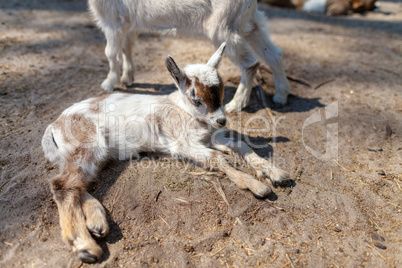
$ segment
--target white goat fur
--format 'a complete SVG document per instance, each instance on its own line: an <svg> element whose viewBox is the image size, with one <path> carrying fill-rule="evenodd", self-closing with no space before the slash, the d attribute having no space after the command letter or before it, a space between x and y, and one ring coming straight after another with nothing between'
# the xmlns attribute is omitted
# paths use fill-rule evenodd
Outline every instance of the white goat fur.
<svg viewBox="0 0 402 268"><path fill-rule="evenodd" d="M59 210L63 239L71 244L81 261L94 262L102 256L102 250L92 237L90 233L98 237L105 236L109 229L104 208L99 202L87 192L90 183L94 180L97 173L108 159L127 159L142 152L160 152L183 157L197 162L207 169L221 170L236 184L242 189L248 189L257 197L265 197L272 191L269 187L252 176L236 169L226 160L220 151L231 152L239 155L254 168L258 177L268 179L279 184L289 180L287 173L271 165L269 161L260 157L244 143L230 138L226 138L224 134L226 119L222 103L223 83L216 69L220 61L225 45L223 44L206 64L188 65L183 71L170 56L166 61L168 69L178 89L169 95L138 95L117 93L89 99L73 105L64 111L58 119L48 126L42 140L42 144L46 159L60 166L60 174L50 181L52 191Z"/></svg>
<svg viewBox="0 0 402 268"><path fill-rule="evenodd" d="M233 63L240 67L241 73L241 80L233 100L225 106L226 113L239 111L248 104L253 82L257 69L254 65L257 61L257 57L270 66L274 79L276 94L273 99L275 103L282 104L286 103L290 87L282 65L282 51L274 45L269 38L265 17L257 8L257 0L116 0L112 1L104 0L89 0L89 8L99 26L105 34L107 42L105 53L109 62L109 73L100 87L109 93L119 85L120 81L127 85L133 84L134 70L132 56L132 46L139 31L158 31L164 33L188 33L207 36L217 48L222 42L227 42L226 54ZM119 62L122 54L123 59L121 81L119 73L120 69Z"/></svg>

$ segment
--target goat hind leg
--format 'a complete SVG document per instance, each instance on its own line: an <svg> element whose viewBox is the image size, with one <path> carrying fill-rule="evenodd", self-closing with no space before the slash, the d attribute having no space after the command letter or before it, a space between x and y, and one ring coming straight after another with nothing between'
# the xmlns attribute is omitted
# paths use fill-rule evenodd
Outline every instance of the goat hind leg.
<svg viewBox="0 0 402 268"><path fill-rule="evenodd" d="M63 240L72 246L74 252L78 252L78 257L81 261L91 263L96 261L101 258L102 250L92 237L87 228L85 215L82 209L83 194L85 193L85 179L77 170L69 173L64 171L58 176L50 181L53 194L58 207Z"/></svg>
<svg viewBox="0 0 402 268"><path fill-rule="evenodd" d="M283 67L282 58L282 53L280 49L273 44L269 37L268 31L266 29L266 25L265 21L266 19L260 11L256 11L253 23L256 27L251 31L243 35L248 44L253 50L270 68L272 72L275 86L276 90L276 93L273 98L273 101L278 104L286 104L288 95L290 91L290 86Z"/></svg>

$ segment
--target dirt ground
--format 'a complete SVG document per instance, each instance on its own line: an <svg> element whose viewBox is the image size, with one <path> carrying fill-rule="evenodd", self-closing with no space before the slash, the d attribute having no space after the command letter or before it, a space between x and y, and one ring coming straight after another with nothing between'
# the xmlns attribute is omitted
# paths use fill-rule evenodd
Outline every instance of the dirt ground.
<svg viewBox="0 0 402 268"><path fill-rule="evenodd" d="M273 188L275 193L265 200L256 199L250 192L239 189L223 175L202 174L202 169L186 162L156 155L146 155L139 161L112 162L100 173L98 183L94 184L91 193L102 202L108 213L111 232L105 239L99 241L104 250L103 260L93 265L81 264L61 238L57 207L52 197L47 180L55 176L58 170L45 162L40 143L46 126L58 117L63 110L75 102L103 94L99 86L108 69L104 52L105 41L102 33L94 25L86 9L86 1L2 0L0 6L0 267L326 267L402 267L402 5L399 1L379 1L380 12L335 18L261 6L268 16L272 40L283 50L284 66L291 80L292 93L286 106L276 107L269 101L275 121L269 121L268 110L262 108L254 93L250 105L242 112L229 115L229 127L234 129L264 157L271 157L276 164L290 172L293 182L285 187ZM170 90L172 82L164 66L165 55L171 54L180 65L206 61L215 49L208 41L185 38L162 37L155 34L141 34L134 48L136 75L134 85L124 90L138 94L153 91L164 92ZM220 70L226 86L225 102L230 101L239 80L239 70L225 57ZM269 100L274 92L271 74L261 69L260 81ZM248 168L238 162L239 168Z"/></svg>

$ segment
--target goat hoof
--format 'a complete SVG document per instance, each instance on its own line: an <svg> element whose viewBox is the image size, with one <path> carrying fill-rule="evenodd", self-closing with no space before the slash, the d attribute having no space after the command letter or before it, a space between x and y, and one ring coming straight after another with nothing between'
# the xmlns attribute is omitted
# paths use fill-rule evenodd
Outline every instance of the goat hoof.
<svg viewBox="0 0 402 268"><path fill-rule="evenodd" d="M255 180L253 184L249 189L254 195L255 197L260 198L264 198L271 194L272 191L270 187L264 183L263 183L259 181Z"/></svg>
<svg viewBox="0 0 402 268"><path fill-rule="evenodd" d="M272 192L271 188L268 186L266 186L258 190L253 192L254 196L258 198L264 198L271 194Z"/></svg>
<svg viewBox="0 0 402 268"><path fill-rule="evenodd" d="M287 98L286 94L285 96L277 94L275 96L274 94L273 101L275 104L284 105L287 103Z"/></svg>
<svg viewBox="0 0 402 268"><path fill-rule="evenodd" d="M133 79L129 76L127 75L123 75L121 79L121 83L127 86L134 84L133 83Z"/></svg>
<svg viewBox="0 0 402 268"><path fill-rule="evenodd" d="M111 92L114 90L115 86L117 86L117 83L114 83L107 79L103 81L101 85L101 88L105 91L110 93Z"/></svg>
<svg viewBox="0 0 402 268"><path fill-rule="evenodd" d="M289 181L291 181L289 174L285 171L278 169L275 171L275 175L273 175L270 179L272 183L275 187L280 186L285 184Z"/></svg>
<svg viewBox="0 0 402 268"><path fill-rule="evenodd" d="M101 227L99 226L95 227L91 226L87 226L88 230L92 233L92 235L98 238L100 238L104 237L109 233L109 229L108 226L104 227L106 226Z"/></svg>
<svg viewBox="0 0 402 268"><path fill-rule="evenodd" d="M105 237L109 232L109 227L103 207L99 206L100 207L93 207L96 208L91 211L89 210L85 211L85 216L87 217L86 222L87 229L91 232L94 237L100 238Z"/></svg>
<svg viewBox="0 0 402 268"><path fill-rule="evenodd" d="M240 103L236 102L232 100L232 101L229 102L229 103L225 105L225 109L224 107L226 113L230 113L237 112L241 111L242 107L241 107Z"/></svg>
<svg viewBox="0 0 402 268"><path fill-rule="evenodd" d="M84 250L80 252L79 251L78 256L79 260L85 263L93 263L97 261L98 259L98 257L96 255L92 254L86 250Z"/></svg>

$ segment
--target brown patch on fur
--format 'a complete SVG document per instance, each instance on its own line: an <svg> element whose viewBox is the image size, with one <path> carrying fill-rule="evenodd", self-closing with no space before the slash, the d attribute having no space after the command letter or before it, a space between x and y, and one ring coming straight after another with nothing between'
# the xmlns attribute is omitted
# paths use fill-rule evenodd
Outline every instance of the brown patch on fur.
<svg viewBox="0 0 402 268"><path fill-rule="evenodd" d="M89 179L85 177L80 167L76 165L69 159L65 167L64 167L59 175L50 181L51 186L53 191L57 191L69 189L79 189L84 190L89 185L90 181Z"/></svg>
<svg viewBox="0 0 402 268"><path fill-rule="evenodd" d="M65 130L65 138L67 142L71 142L76 145L79 145L76 143L83 144L93 143L96 139L96 127L94 123L88 119L84 115L78 114L74 114L69 116L61 116L55 123L57 122L61 128Z"/></svg>
<svg viewBox="0 0 402 268"><path fill-rule="evenodd" d="M222 106L223 98L224 87L223 84L221 77L219 77L219 84L210 86L204 84L200 82L199 81L197 77L195 77L195 86L197 90L197 94L199 98L200 98L204 101L207 106L207 111L208 113L212 113Z"/></svg>
<svg viewBox="0 0 402 268"><path fill-rule="evenodd" d="M189 89L192 83L192 80L191 79L186 76L188 75L185 75L186 81L186 87L185 87L187 92L188 88Z"/></svg>
<svg viewBox="0 0 402 268"><path fill-rule="evenodd" d="M66 116L62 115L57 119L57 120L52 123L52 125L56 128L60 129L64 129L64 124Z"/></svg>
<svg viewBox="0 0 402 268"><path fill-rule="evenodd" d="M126 98L130 96L130 94L122 94L120 97L116 98L116 101L120 101L125 99Z"/></svg>
<svg viewBox="0 0 402 268"><path fill-rule="evenodd" d="M107 94L100 96L91 100L89 105L90 107L91 112L95 113L99 113L103 111L103 107L102 103L105 99L111 95L112 94Z"/></svg>
<svg viewBox="0 0 402 268"><path fill-rule="evenodd" d="M53 124L54 127L59 129L63 131L63 136L64 142L71 144L73 149L70 153L65 162L67 163L72 162L75 166L79 165L93 161L93 146L96 141L97 135L96 127L94 123L83 115L78 114L74 114L70 116L60 116ZM64 172L66 172L69 174L75 174L74 170L68 170ZM86 174L84 175L88 176L91 174Z"/></svg>

